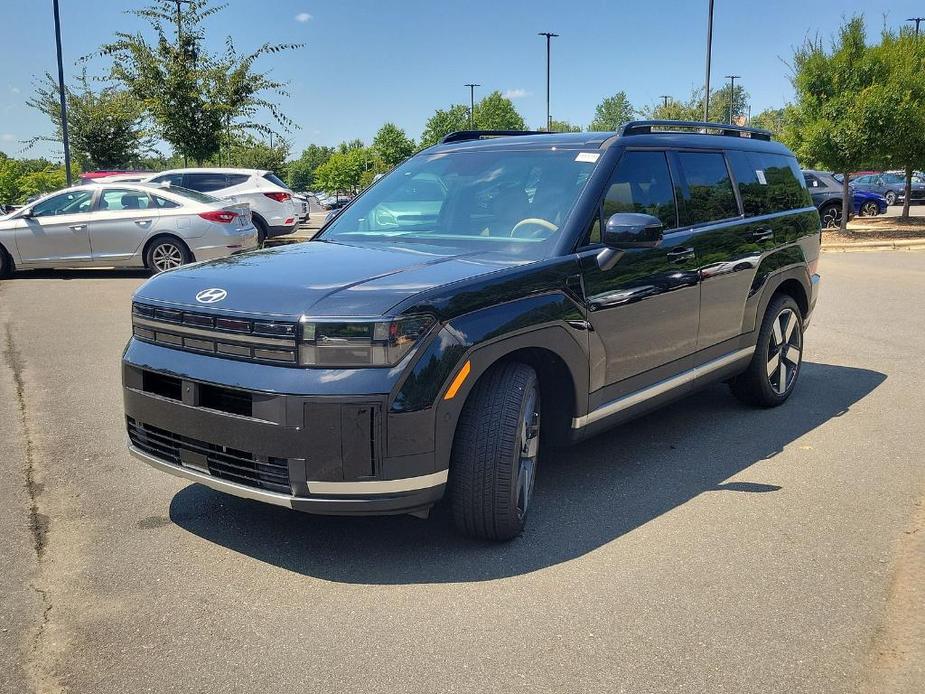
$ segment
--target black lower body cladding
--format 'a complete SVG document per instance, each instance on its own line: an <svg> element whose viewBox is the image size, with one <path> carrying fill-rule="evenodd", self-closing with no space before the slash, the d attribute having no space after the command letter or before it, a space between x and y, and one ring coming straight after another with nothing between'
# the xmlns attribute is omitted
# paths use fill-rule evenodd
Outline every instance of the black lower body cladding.
<svg viewBox="0 0 925 694"><path fill-rule="evenodd" d="M307 511L332 514L403 513L428 507L442 496L448 472L437 470L431 437L422 437L418 451L404 437L400 455L388 455L386 395L373 393L357 395L275 393L194 379L162 364L152 366L152 356L181 362L186 356L158 346L142 345L139 349L145 358L133 359L131 344L123 363L123 390L127 432L133 455L160 469L232 494ZM267 367L297 375L303 370Z"/></svg>

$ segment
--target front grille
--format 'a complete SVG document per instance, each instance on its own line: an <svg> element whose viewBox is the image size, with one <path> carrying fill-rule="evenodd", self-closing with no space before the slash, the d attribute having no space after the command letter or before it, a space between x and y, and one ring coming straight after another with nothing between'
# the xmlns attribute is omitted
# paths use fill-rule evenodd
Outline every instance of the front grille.
<svg viewBox="0 0 925 694"><path fill-rule="evenodd" d="M133 335L138 339L188 351L211 354L227 358L296 366L298 361L298 323L229 317L185 310L163 308L135 302L133 306Z"/></svg>
<svg viewBox="0 0 925 694"><path fill-rule="evenodd" d="M206 471L213 476L247 486L291 495L288 459L262 456L220 445L206 442L184 436L137 421L127 416L127 428L131 443L140 450L158 459L171 464Z"/></svg>

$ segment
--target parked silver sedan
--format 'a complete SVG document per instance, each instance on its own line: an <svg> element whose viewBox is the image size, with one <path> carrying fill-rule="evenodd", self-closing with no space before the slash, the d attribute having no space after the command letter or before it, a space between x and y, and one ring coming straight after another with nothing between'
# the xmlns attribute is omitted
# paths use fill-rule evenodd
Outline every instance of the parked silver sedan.
<svg viewBox="0 0 925 694"><path fill-rule="evenodd" d="M229 203L201 193L180 188L133 183L114 183L77 186L45 196L0 220L0 278L17 269L80 267L146 267L157 273L192 262L223 257L257 247L257 233L247 203Z"/></svg>

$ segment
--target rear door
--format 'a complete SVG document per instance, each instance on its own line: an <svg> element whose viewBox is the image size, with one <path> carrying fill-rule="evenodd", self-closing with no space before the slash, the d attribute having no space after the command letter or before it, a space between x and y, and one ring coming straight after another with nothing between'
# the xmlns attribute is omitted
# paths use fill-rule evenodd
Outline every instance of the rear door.
<svg viewBox="0 0 925 694"><path fill-rule="evenodd" d="M155 208L149 195L145 191L112 188L101 191L91 218L90 239L93 260L100 262L125 260L136 254L147 239L157 232L160 219L159 211Z"/></svg>
<svg viewBox="0 0 925 694"><path fill-rule="evenodd" d="M69 190L38 203L31 208L31 217L19 219L22 224L15 232L15 241L21 260L25 264L64 265L91 261L91 253L89 235L90 215L93 199L93 190Z"/></svg>

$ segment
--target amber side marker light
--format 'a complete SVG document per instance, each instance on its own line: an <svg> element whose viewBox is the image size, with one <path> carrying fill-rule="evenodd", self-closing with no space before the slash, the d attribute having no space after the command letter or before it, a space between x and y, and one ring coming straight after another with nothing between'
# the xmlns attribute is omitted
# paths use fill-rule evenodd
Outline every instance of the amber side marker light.
<svg viewBox="0 0 925 694"><path fill-rule="evenodd" d="M468 376L471 370L471 363L467 360L455 377L449 387L444 396L444 400L448 400L453 399Z"/></svg>

